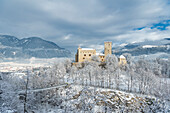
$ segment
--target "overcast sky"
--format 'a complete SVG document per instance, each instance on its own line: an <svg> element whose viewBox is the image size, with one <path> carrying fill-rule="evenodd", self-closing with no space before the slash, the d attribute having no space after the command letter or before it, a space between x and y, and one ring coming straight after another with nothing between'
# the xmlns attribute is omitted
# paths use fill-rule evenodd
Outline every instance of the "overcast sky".
<svg viewBox="0 0 170 113"><path fill-rule="evenodd" d="M53 41L59 45L59 46L68 48L71 47L76 47L79 45L87 47L102 48L104 41L123 42L130 42L146 40L146 39L153 40L170 37L170 2L168 3L169 0L0 0L0 34L6 34L16 36L20 38L28 37L33 36L37 36L47 40Z"/></svg>

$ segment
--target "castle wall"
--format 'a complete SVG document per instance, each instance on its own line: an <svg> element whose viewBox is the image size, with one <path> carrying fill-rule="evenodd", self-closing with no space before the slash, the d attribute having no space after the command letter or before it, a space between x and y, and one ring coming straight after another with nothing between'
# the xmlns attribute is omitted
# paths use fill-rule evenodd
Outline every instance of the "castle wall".
<svg viewBox="0 0 170 113"><path fill-rule="evenodd" d="M105 61L105 56L103 55L99 55L100 61L103 62Z"/></svg>
<svg viewBox="0 0 170 113"><path fill-rule="evenodd" d="M87 60L87 61L91 61L91 57L94 55L96 55L96 50L94 49L86 49L78 48L78 53L77 58L78 56L78 62L83 62Z"/></svg>

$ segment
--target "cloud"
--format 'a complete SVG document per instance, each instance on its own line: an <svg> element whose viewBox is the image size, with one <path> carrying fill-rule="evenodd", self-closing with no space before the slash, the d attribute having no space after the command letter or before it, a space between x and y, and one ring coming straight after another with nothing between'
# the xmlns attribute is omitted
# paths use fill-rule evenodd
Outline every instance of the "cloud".
<svg viewBox="0 0 170 113"><path fill-rule="evenodd" d="M69 40L70 39L72 35L70 34L66 35L63 39L65 40Z"/></svg>
<svg viewBox="0 0 170 113"><path fill-rule="evenodd" d="M96 52L99 53L103 51L104 49L104 44L102 45L89 45L90 48L92 48L96 49Z"/></svg>
<svg viewBox="0 0 170 113"><path fill-rule="evenodd" d="M162 31L160 30L162 26L160 26L160 29L154 28L150 29L154 24L159 23L164 20L170 20L170 12L169 14L170 5L167 0L109 0L71 0L67 1L61 0L0 0L0 34L9 34L20 37L39 36L43 37L45 39L50 40L55 42L61 46L77 46L81 44L85 46L96 45L100 46L103 42L107 40L116 41L116 40L123 41L135 41L147 39L158 39L166 37L170 37L169 29L166 25L166 30ZM135 29L136 28L142 28L140 29Z"/></svg>
<svg viewBox="0 0 170 113"><path fill-rule="evenodd" d="M141 30L137 30L127 32L129 33L123 34L118 36L118 39L121 40L126 39L127 42L131 42L135 41L138 42L146 40L157 40L165 38L169 38L170 36L170 26L166 28L168 29L166 30L162 30L164 31L157 29L159 28L152 28L146 27L148 28L144 28Z"/></svg>

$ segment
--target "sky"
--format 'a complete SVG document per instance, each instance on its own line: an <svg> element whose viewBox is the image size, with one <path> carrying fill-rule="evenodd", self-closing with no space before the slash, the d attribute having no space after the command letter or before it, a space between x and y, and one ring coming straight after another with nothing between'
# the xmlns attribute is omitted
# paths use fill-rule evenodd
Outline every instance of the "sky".
<svg viewBox="0 0 170 113"><path fill-rule="evenodd" d="M170 37L170 0L0 0L0 34L11 35L15 36L19 38L23 38L35 36L40 37L46 40L52 41L62 47L72 50L78 47L79 45L83 47L89 47L97 49L103 48L104 41L111 41L115 43L136 42L146 40L154 40L166 38Z"/></svg>

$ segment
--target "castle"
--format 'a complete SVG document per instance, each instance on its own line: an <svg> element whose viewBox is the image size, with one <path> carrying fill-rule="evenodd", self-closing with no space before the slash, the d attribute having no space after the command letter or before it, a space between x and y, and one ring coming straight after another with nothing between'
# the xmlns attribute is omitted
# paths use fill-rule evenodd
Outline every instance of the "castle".
<svg viewBox="0 0 170 113"><path fill-rule="evenodd" d="M78 47L77 52L75 56L75 62L81 62L79 63L86 61L91 61L91 57L94 55L97 55L100 59L101 62L104 62L107 55L111 55L112 53L112 42L104 42L104 54L102 53L96 53L96 50L91 48L82 48ZM122 55L117 59L119 60L119 64L124 64L122 65L126 64L126 58Z"/></svg>

